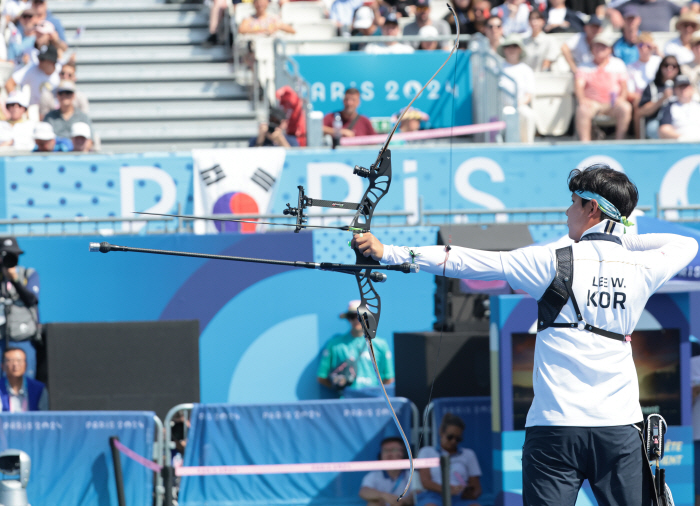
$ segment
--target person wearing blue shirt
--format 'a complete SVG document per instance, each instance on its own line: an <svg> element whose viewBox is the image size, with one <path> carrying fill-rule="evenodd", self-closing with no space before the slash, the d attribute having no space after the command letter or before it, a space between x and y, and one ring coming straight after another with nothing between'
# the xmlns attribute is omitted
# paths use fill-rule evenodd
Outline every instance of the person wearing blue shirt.
<svg viewBox="0 0 700 506"><path fill-rule="evenodd" d="M639 51L637 45L639 41L639 29L641 22L641 17L636 6L632 5L625 10L624 17L624 24L622 30L622 37L615 42L613 46L613 55L622 60L627 65L634 63L639 59Z"/></svg>
<svg viewBox="0 0 700 506"><path fill-rule="evenodd" d="M44 122L39 122L34 130L34 138L36 145L33 151L36 152L68 152L73 151L72 140L56 136L52 127L51 124Z"/></svg>
<svg viewBox="0 0 700 506"><path fill-rule="evenodd" d="M45 385L41 382L25 376L27 365L26 355L23 349L17 348L8 348L3 354L2 369L5 377L0 378L0 412L19 413L30 411L48 410L48 393Z"/></svg>
<svg viewBox="0 0 700 506"><path fill-rule="evenodd" d="M35 22L42 23L45 20L53 24L57 33L59 38L63 41L66 42L65 30L60 20L49 11L46 0L32 0L32 6L36 14Z"/></svg>

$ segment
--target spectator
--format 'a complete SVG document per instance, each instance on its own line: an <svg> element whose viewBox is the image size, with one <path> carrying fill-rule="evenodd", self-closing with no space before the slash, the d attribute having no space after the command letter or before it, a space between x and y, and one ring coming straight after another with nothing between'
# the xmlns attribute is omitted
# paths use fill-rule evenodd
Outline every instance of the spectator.
<svg viewBox="0 0 700 506"><path fill-rule="evenodd" d="M276 91L276 97L279 105L285 112L285 116L288 122L288 126L286 132L287 134L296 138L300 146L306 146L307 131L304 104L298 94L289 86L284 86Z"/></svg>
<svg viewBox="0 0 700 506"><path fill-rule="evenodd" d="M34 21L35 15L34 10L30 7L22 12L18 19L19 23L19 27L10 23L10 34L8 46L8 60L14 62L16 69L31 62L31 56L35 48L36 34L35 29L36 25Z"/></svg>
<svg viewBox="0 0 700 506"><path fill-rule="evenodd" d="M330 18L342 32L350 33L350 29L353 23L355 12L364 5L364 0L334 0L331 6L329 16Z"/></svg>
<svg viewBox="0 0 700 506"><path fill-rule="evenodd" d="M35 20L39 25L44 21L50 22L55 28L57 34L61 41L66 42L65 31L61 22L58 18L52 15L48 9L47 0L32 0L32 6L36 14L36 18Z"/></svg>
<svg viewBox="0 0 700 506"><path fill-rule="evenodd" d="M639 60L627 65L627 69L629 77L628 87L630 95L634 98L633 103L638 103L644 90L653 79L657 72L661 61L661 56L654 54L656 47L653 37L649 32L643 32L639 37L637 46L639 53Z"/></svg>
<svg viewBox="0 0 700 506"><path fill-rule="evenodd" d="M27 119L26 114L28 106L28 99L24 93L15 91L8 96L6 105L9 115L8 121L0 123L0 133L1 139L0 146L10 146L17 150L26 151L31 151L34 146L33 131L36 123Z"/></svg>
<svg viewBox="0 0 700 506"><path fill-rule="evenodd" d="M40 100L42 89L47 88L52 90L59 82L58 74L56 71L57 53L56 46L50 45L42 48L38 57L39 59L38 64L30 64L14 72L5 84L6 89L8 93L14 91L17 86L21 89L28 84L30 88L30 105L38 104Z"/></svg>
<svg viewBox="0 0 700 506"><path fill-rule="evenodd" d="M543 30L547 33L579 33L583 31L583 23L576 13L566 7L565 0L549 0L549 6L545 13L546 24Z"/></svg>
<svg viewBox="0 0 700 506"><path fill-rule="evenodd" d="M485 38L475 38L470 44L469 49L473 51L479 51L482 44L489 49L485 51L494 55L498 55L497 50L503 38L503 24L501 19L497 17L493 17L486 20L485 27Z"/></svg>
<svg viewBox="0 0 700 506"><path fill-rule="evenodd" d="M420 449L418 458L438 458L442 455L448 455L450 459L450 488L452 496L452 506L476 505L472 501L478 498L482 491L480 482L481 470L474 450L458 447L462 441L465 425L462 419L448 412L442 419L439 431L440 438L439 449L428 445ZM419 469L420 478L424 491L417 495L417 505L429 505L442 506L442 485L441 468Z"/></svg>
<svg viewBox="0 0 700 506"><path fill-rule="evenodd" d="M688 76L694 89L698 92L698 86L700 83L700 31L694 33L691 39L691 47L694 58L692 62L682 65L681 66L682 74Z"/></svg>
<svg viewBox="0 0 700 506"><path fill-rule="evenodd" d="M377 25L374 11L368 6L362 6L356 11L352 26L351 36L371 36L383 34L383 28L381 31ZM350 51L365 50L368 44L366 43L352 43L350 46ZM395 22L396 26L398 26L398 21ZM394 16L394 20L396 20L395 15Z"/></svg>
<svg viewBox="0 0 700 506"><path fill-rule="evenodd" d="M528 21L528 17L530 10L529 5L522 0L506 0L502 5L495 7L491 10L491 15L499 17L503 23L503 35L506 37L511 34L518 34L525 37L530 35L530 29Z"/></svg>
<svg viewBox="0 0 700 506"><path fill-rule="evenodd" d="M403 506L414 505L413 497L410 493L398 502L398 494L406 488L409 472L405 469L383 471L372 471L364 476L359 493L360 498L367 501L368 506L392 506L396 504ZM378 460L399 460L407 458L403 440L399 437L388 437L381 442Z"/></svg>
<svg viewBox="0 0 700 506"><path fill-rule="evenodd" d="M365 51L370 54L408 54L414 52L414 48L410 45L401 43L397 41L391 41L393 42L375 43L371 43L366 46ZM400 34L400 29L398 23L398 19L394 13L389 13L385 18L385 22L381 29L381 33L385 36L398 37ZM359 10L365 9L364 7ZM431 27L429 24L427 27Z"/></svg>
<svg viewBox="0 0 700 506"><path fill-rule="evenodd" d="M680 73L680 69L676 57L672 56L667 56L662 59L654 79L647 86L644 90L640 99L638 111L638 118L646 118L646 134L647 138L654 139L658 138L659 121L658 114L663 105L673 97L673 83L675 79Z"/></svg>
<svg viewBox="0 0 700 506"><path fill-rule="evenodd" d="M272 35L279 31L293 34L297 33L292 26L282 22L279 16L267 12L269 0L253 0L253 4L255 9L255 14L243 20L239 26L238 33L242 35Z"/></svg>
<svg viewBox="0 0 700 506"><path fill-rule="evenodd" d="M475 34L477 30L475 22L476 18L474 6L474 2L471 0L450 0L455 12L461 35L466 34ZM456 34L455 17L449 12L444 19L450 26L452 34Z"/></svg>
<svg viewBox="0 0 700 506"><path fill-rule="evenodd" d="M414 36L419 34L420 28L427 25L433 25L438 31L439 35L450 35L452 32L448 23L442 19L432 20L430 17L430 0L415 0L415 21L405 26L403 32L403 36ZM448 41L441 44L444 49L451 49L452 43ZM419 42L410 43L416 50L419 46Z"/></svg>
<svg viewBox="0 0 700 506"><path fill-rule="evenodd" d="M73 146L73 152L88 152L92 151L93 143L90 124L81 122L75 122L71 128L71 139Z"/></svg>
<svg viewBox="0 0 700 506"><path fill-rule="evenodd" d="M361 301L355 300L349 303L347 311L339 316L349 321L351 328L349 332L335 336L328 341L322 353L317 373L317 380L321 385L341 391L346 388L355 390L380 386L366 344L362 325L358 318L357 311ZM372 342L375 350L375 355L379 371L385 385L394 383L394 372L391 352L386 341L375 337Z"/></svg>
<svg viewBox="0 0 700 506"><path fill-rule="evenodd" d="M41 47L51 44L57 48L58 54L58 58L60 61L64 53L68 49L68 45L60 39L54 25L49 21L45 20L36 24L35 29L36 40L35 41L35 51L32 53L35 58Z"/></svg>
<svg viewBox="0 0 700 506"><path fill-rule="evenodd" d="M288 124L285 111L274 107L270 109L269 120L267 123L263 122L259 124L259 132L257 137L250 139L249 144L250 147L276 146L281 146L286 148L293 147L299 147L298 141L295 136L287 134Z"/></svg>
<svg viewBox="0 0 700 506"><path fill-rule="evenodd" d="M61 81L66 80L77 84L77 66L75 62L71 60L63 64L59 73L59 77ZM74 95L74 108L89 116L89 101L86 95L76 88ZM58 98L56 95L55 100L55 105L46 110L44 114L48 113L50 110L58 108Z"/></svg>
<svg viewBox="0 0 700 506"><path fill-rule="evenodd" d="M516 88L513 84L517 85L517 92L516 103L510 104L516 107L519 113L520 131L520 142L530 143L534 142L536 126L535 121L535 114L531 106L535 87L534 71L523 61L526 55L519 37L512 35L505 39L499 47L498 52L505 60L502 71L513 80L502 78L499 87L515 95Z"/></svg>
<svg viewBox="0 0 700 506"><path fill-rule="evenodd" d="M348 137L372 135L376 133L370 121L367 117L360 115L357 111L360 105L360 92L355 88L348 88L345 92L343 103L344 107L342 111L332 112L325 115L323 122L323 130L324 134L333 136L334 142L339 141L339 137ZM334 124L337 118L341 120L342 124L337 132Z"/></svg>
<svg viewBox="0 0 700 506"><path fill-rule="evenodd" d="M40 122L36 124L33 134L34 140L36 145L33 151L38 152L68 152L73 150L72 142L68 139L62 138L57 138L51 125L45 122Z"/></svg>
<svg viewBox="0 0 700 506"><path fill-rule="evenodd" d="M435 38L439 36L437 29L431 25L426 25L419 30L419 36L428 39ZM434 41L427 40L421 40L419 44L419 50L437 50L440 42L433 40Z"/></svg>
<svg viewBox="0 0 700 506"><path fill-rule="evenodd" d="M639 39L639 27L641 20L638 9L635 5L631 5L625 10L624 17L624 24L622 28L622 37L616 41L613 47L613 55L621 60L627 65L636 62L639 58L639 51L637 46Z"/></svg>
<svg viewBox="0 0 700 506"><path fill-rule="evenodd" d="M3 352L3 369L5 377L0 380L0 412L19 413L31 411L43 411L48 410L48 391L43 383L25 375L27 367L27 360L25 350L18 348L9 348Z"/></svg>
<svg viewBox="0 0 700 506"><path fill-rule="evenodd" d="M575 92L578 103L576 114L576 129L580 140L588 143L591 139L592 120L596 116L603 113L616 119L616 139L624 139L631 119L632 107L627 98L627 74L625 64L620 60L611 56L612 50L612 43L607 35L599 34L592 40L593 63L581 65L576 73L575 84Z"/></svg>
<svg viewBox="0 0 700 506"><path fill-rule="evenodd" d="M421 130L422 124L429 121L429 115L426 113L412 106L403 117L399 126L399 132L409 132ZM399 113L392 115L391 120L392 124L396 122L403 111L403 108Z"/></svg>
<svg viewBox="0 0 700 506"><path fill-rule="evenodd" d="M694 97L695 91L688 76L683 75L679 75L675 78L674 85L674 93L677 99L670 101L663 108L660 114L659 138L664 139L675 139L681 141L696 141L700 140L700 103Z"/></svg>
<svg viewBox="0 0 700 506"><path fill-rule="evenodd" d="M691 38L700 25L697 14L687 13L683 13L676 23L676 29L679 33L679 37L672 40L667 43L664 49L664 54L675 56L680 65L687 64L694 60L694 56L691 47Z"/></svg>
<svg viewBox="0 0 700 506"><path fill-rule="evenodd" d="M490 11L492 7L489 0L475 0L475 7L474 11L475 21L474 23L476 31L475 35L481 35L485 36L486 29L485 25L490 16Z"/></svg>
<svg viewBox="0 0 700 506"><path fill-rule="evenodd" d="M203 47L210 47L219 43L218 38L218 28L224 17L225 12L228 7L226 0L213 0L212 3L209 15L209 36L203 43Z"/></svg>
<svg viewBox="0 0 700 506"><path fill-rule="evenodd" d="M614 27L621 27L624 23L623 18L625 10L633 5L637 7L641 19L640 30L651 32L669 32L671 19L680 15L682 10L677 4L668 0L630 0L620 5L616 8L608 8L607 13ZM610 7L617 5L614 1Z"/></svg>
<svg viewBox="0 0 700 506"><path fill-rule="evenodd" d="M22 370L22 374L34 379L36 371L36 355L32 342L39 339L38 300L40 284L36 269L19 266L19 257L24 253L19 247L17 241L14 237L1 237L0 242L0 296L6 301L3 313L4 319L0 324L0 349L15 348L20 348L24 351L25 359Z"/></svg>
<svg viewBox="0 0 700 506"><path fill-rule="evenodd" d="M555 48L548 35L543 32L545 24L545 19L542 13L537 10L532 10L529 15L529 19L531 30L531 36L526 38L523 42L523 52L526 56L524 62L535 71L546 71L550 70L551 64L557 57L556 52L558 48Z"/></svg>
<svg viewBox="0 0 700 506"><path fill-rule="evenodd" d="M591 51L591 46L592 40L601 32L601 20L596 17L592 16L584 26L584 32L572 36L565 44L561 46L561 51L571 70L576 75L579 65L588 64L593 61L593 55Z"/></svg>
<svg viewBox="0 0 700 506"><path fill-rule="evenodd" d="M56 90L59 102L59 109L51 111L45 116L44 121L51 125L57 137L70 138L72 125L78 122L87 123L92 129L92 123L90 118L84 113L76 109L74 103L74 96L76 89L75 82L67 80L61 80Z"/></svg>

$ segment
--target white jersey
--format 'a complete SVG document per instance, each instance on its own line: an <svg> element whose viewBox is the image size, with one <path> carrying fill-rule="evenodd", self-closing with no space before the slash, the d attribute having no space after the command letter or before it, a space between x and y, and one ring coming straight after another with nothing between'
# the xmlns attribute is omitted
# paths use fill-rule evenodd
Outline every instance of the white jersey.
<svg viewBox="0 0 700 506"><path fill-rule="evenodd" d="M632 343L619 341L577 329L551 327L537 333L533 375L534 399L527 418L526 426L548 425L571 426L615 426L635 423L643 420L639 402L638 381L632 355ZM574 268L573 291L585 322L608 331L625 335L632 334L649 297L695 257L698 247L695 239L669 234L623 235L624 226L605 220L584 233L581 241L572 245ZM449 254L445 271L446 276L468 279L493 280L507 280L513 289L521 289L539 300L556 276L555 248L540 246L531 246L510 252L490 252L453 247ZM418 263L425 272L442 275L445 258L444 246L412 248ZM397 264L411 261L410 249L386 245L382 263ZM577 323L577 319L570 299L555 321ZM607 238L612 240L586 240L586 236Z"/></svg>

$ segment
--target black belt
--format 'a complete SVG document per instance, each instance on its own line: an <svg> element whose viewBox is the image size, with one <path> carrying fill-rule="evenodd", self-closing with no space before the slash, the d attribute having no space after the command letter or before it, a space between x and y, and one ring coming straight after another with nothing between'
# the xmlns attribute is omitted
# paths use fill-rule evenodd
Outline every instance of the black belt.
<svg viewBox="0 0 700 506"><path fill-rule="evenodd" d="M631 341L630 336L626 336L622 334L611 332L591 325L583 322L578 323L554 323L550 324L550 327L559 328L580 328L598 335L609 338L624 342Z"/></svg>

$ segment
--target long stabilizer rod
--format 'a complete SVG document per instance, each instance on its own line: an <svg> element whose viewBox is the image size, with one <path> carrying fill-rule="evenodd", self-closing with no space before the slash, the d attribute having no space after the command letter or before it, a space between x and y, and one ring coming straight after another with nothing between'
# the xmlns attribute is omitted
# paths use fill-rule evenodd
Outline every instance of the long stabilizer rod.
<svg viewBox="0 0 700 506"><path fill-rule="evenodd" d="M106 242L96 243L92 241L89 245L89 251L107 253L112 251L133 252L201 258L277 265L349 273L361 272L367 269L397 271L405 273L419 272L419 265L406 263L399 265L377 265L343 264L323 262L288 261L267 259L187 252L130 247L115 245ZM371 280L377 282L382 282L386 280L386 275L379 273L371 273Z"/></svg>

